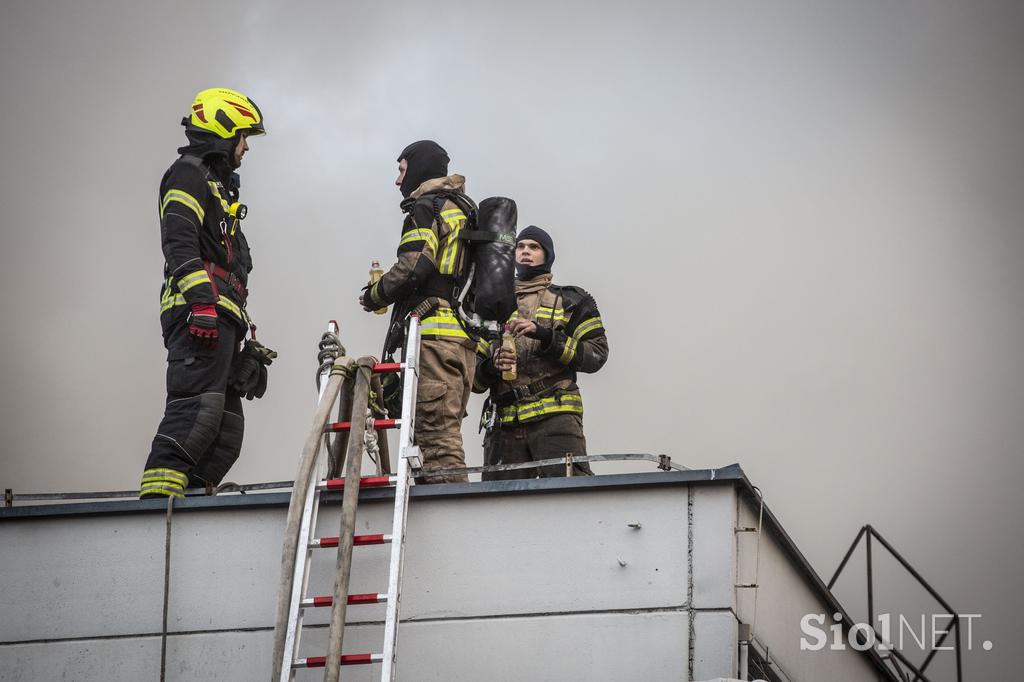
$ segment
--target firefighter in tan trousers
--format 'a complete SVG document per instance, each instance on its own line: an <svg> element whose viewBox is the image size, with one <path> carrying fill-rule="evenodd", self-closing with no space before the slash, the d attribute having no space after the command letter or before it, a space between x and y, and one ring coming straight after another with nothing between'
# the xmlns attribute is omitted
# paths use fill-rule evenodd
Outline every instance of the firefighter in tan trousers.
<svg viewBox="0 0 1024 682"><path fill-rule="evenodd" d="M551 269L555 256L553 241L545 230L530 225L519 233L516 242L516 288L517 309L509 319L509 329L515 338L516 358L502 347L492 348L486 340L480 340L477 349L479 360L473 388L476 392L491 391L484 411L487 428L484 457L485 465L511 464L567 457L582 457L587 455L583 426L583 402L576 380L578 372L593 373L601 369L607 360L609 347L602 321L594 298L580 287L553 285ZM483 480L565 476L567 472L565 463L537 468L483 473ZM577 462L572 465L572 475L588 475L592 473L588 462ZM500 373L514 366L518 373L514 380L504 381Z"/></svg>
<svg viewBox="0 0 1024 682"><path fill-rule="evenodd" d="M435 142L427 140L411 144L398 155L399 173L395 182L404 198L400 206L406 215L397 252L397 262L358 298L364 310L370 311L394 304L391 327L385 345L385 355L392 353L403 343L404 322L409 314L418 314L421 321L420 369L416 402L415 439L421 451L424 469L457 468L465 466L461 424L472 389L476 341L469 336L453 312L452 302L459 277L467 263L465 244L457 238L468 222L464 208L473 205L464 194L465 177L448 174L449 155ZM424 477L423 483L468 482L466 475Z"/></svg>

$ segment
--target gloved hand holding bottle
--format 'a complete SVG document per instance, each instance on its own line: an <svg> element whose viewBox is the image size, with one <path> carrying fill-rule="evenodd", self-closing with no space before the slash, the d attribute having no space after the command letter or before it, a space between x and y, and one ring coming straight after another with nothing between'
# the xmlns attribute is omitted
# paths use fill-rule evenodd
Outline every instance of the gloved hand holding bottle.
<svg viewBox="0 0 1024 682"><path fill-rule="evenodd" d="M516 366L517 364L517 354L515 344L515 337L511 330L510 326L506 324L501 344L496 350L493 359L494 368L501 372L501 379L507 381L513 381L517 376Z"/></svg>
<svg viewBox="0 0 1024 682"><path fill-rule="evenodd" d="M368 288L372 288L373 285L380 280L383 275L383 271L378 260L373 260L371 263L371 268L369 272L369 277ZM378 315L384 315L387 311L387 306L375 309L373 312Z"/></svg>

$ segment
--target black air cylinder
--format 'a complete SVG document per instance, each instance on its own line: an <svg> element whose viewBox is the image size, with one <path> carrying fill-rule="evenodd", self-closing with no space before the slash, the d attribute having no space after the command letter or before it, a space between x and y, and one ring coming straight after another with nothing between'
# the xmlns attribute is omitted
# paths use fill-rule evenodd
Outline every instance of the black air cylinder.
<svg viewBox="0 0 1024 682"><path fill-rule="evenodd" d="M467 308L484 320L505 322L517 307L514 285L515 265L515 240L517 217L516 201L503 197L491 197L480 202L478 212L477 229L494 235L495 241L479 241L475 243L473 261L475 265L474 283L471 294L471 300L467 301Z"/></svg>

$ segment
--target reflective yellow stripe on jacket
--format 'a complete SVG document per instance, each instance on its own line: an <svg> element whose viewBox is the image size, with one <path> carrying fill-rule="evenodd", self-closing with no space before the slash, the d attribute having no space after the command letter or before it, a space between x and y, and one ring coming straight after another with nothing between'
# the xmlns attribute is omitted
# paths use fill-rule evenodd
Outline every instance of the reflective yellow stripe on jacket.
<svg viewBox="0 0 1024 682"><path fill-rule="evenodd" d="M558 360L564 364L570 363L575 355L577 343L576 339L572 337L567 339L562 352Z"/></svg>
<svg viewBox="0 0 1024 682"><path fill-rule="evenodd" d="M179 293L175 293L173 286L173 278L167 278L164 283L161 293L161 305L160 312L161 314L170 309L176 306L182 306L186 304L184 297Z"/></svg>
<svg viewBox="0 0 1024 682"><path fill-rule="evenodd" d="M482 337L477 340L476 353L478 355L485 358L489 356L491 352L491 343Z"/></svg>
<svg viewBox="0 0 1024 682"><path fill-rule="evenodd" d="M565 313L563 308L552 309L551 307L541 306L537 308L534 316L534 320L550 320L553 322L559 322L568 323L570 318Z"/></svg>
<svg viewBox="0 0 1024 682"><path fill-rule="evenodd" d="M245 314L239 306L229 299L223 296L219 296L217 302L217 306L224 308L241 320L246 320Z"/></svg>
<svg viewBox="0 0 1024 682"><path fill-rule="evenodd" d="M582 399L579 393L568 393L560 396L547 397L528 402L518 403L501 408L500 420L502 424L511 424L517 422L525 422L530 421L554 414L568 413L582 415L583 411Z"/></svg>
<svg viewBox="0 0 1024 682"><path fill-rule="evenodd" d="M439 337L461 340L470 338L456 317L452 309L447 307L439 307L435 312L421 321L421 332L422 336Z"/></svg>
<svg viewBox="0 0 1024 682"><path fill-rule="evenodd" d="M188 305L188 302L181 293L176 293L169 283L170 280L166 280L162 291L160 312L161 314L175 307ZM216 303L217 306L229 312L242 322L248 324L250 320L245 310L243 309L233 301L224 296L220 296Z"/></svg>
<svg viewBox="0 0 1024 682"><path fill-rule="evenodd" d="M559 359L564 364L569 364L575 355L578 344L582 337L591 332L599 329L603 329L603 324L600 316L596 316L587 319L580 323L573 332L572 336L567 339Z"/></svg>
<svg viewBox="0 0 1024 682"><path fill-rule="evenodd" d="M399 247L409 243L420 241L424 241L431 247L432 251L436 254L438 246L437 238L434 232L429 229L414 229L404 233L399 243Z"/></svg>
<svg viewBox="0 0 1024 682"><path fill-rule="evenodd" d="M208 273L205 269L199 269L178 279L178 290L183 293L200 284L207 283L211 283Z"/></svg>
<svg viewBox="0 0 1024 682"><path fill-rule="evenodd" d="M160 312L161 314L174 307L179 306L183 306L187 304L187 302L181 294L173 294L170 289L165 289L164 293L161 298L161 305Z"/></svg>
<svg viewBox="0 0 1024 682"><path fill-rule="evenodd" d="M594 316L596 317L589 318L580 323L573 332L573 337L578 340L590 332L599 329L603 329L603 324L600 316Z"/></svg>
<svg viewBox="0 0 1024 682"><path fill-rule="evenodd" d="M438 271L444 275L454 274L460 245L459 235L466 222L466 215L460 209L451 209L441 212L441 218L448 224L450 231L446 238L444 247L438 262Z"/></svg>
<svg viewBox="0 0 1024 682"><path fill-rule="evenodd" d="M552 309L551 307L540 306L536 310L533 317L533 321L547 321L567 323L571 319L565 312L563 308ZM508 321L509 322L519 319L519 312L517 309L509 316Z"/></svg>
<svg viewBox="0 0 1024 682"><path fill-rule="evenodd" d="M160 214L162 220L169 204L173 202L181 203L193 211L198 218L200 224L203 222L205 213L201 203L194 197L190 194L182 190L172 189L167 191L163 198L161 203Z"/></svg>
<svg viewBox="0 0 1024 682"><path fill-rule="evenodd" d="M230 206L220 193L217 183L213 181L208 181L208 184L211 189L212 194L218 199L225 214L230 214Z"/></svg>

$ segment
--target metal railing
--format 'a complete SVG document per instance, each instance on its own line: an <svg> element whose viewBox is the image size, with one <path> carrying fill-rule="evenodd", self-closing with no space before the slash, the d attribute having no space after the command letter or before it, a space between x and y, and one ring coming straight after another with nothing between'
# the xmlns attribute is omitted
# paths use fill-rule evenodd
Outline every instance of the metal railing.
<svg viewBox="0 0 1024 682"><path fill-rule="evenodd" d="M956 640L954 647L956 662L956 681L962 682L962 668L960 615L954 610L903 556L870 525L865 525L860 530L827 586L830 591L836 583L862 539L865 539L866 555L867 597L868 621L876 642L883 642L883 637L875 627L874 580L872 541L877 540L900 564L946 611L944 615L949 615L951 619L937 643L932 636L933 645L928 655L920 667L914 666L903 653L886 642L886 652L890 655L884 657L892 666L897 675L907 682L932 682L924 673L939 650L949 650L941 648L949 634L955 630ZM864 641L858 643L863 645Z"/></svg>

